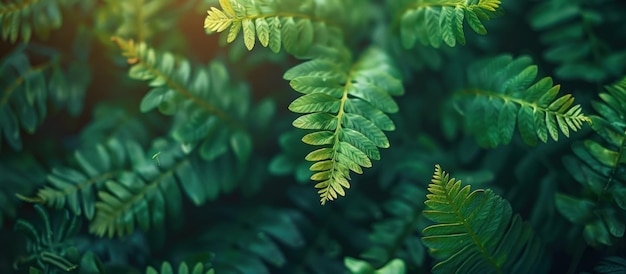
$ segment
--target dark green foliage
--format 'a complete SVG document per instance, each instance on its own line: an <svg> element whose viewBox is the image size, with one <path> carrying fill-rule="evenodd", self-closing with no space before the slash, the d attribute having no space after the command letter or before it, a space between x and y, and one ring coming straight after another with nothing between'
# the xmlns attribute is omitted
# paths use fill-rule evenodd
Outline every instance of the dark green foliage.
<svg viewBox="0 0 626 274"><path fill-rule="evenodd" d="M0 0L0 158L0 273L281 273L298 274L337 273L540 273L619 272L624 266L626 219L626 149L625 4L616 0L549 0L519 1L481 0L301 0ZM438 169L429 187L433 166L441 164L464 180L465 186Z"/></svg>
<svg viewBox="0 0 626 274"><path fill-rule="evenodd" d="M589 139L574 144L572 149L577 158L571 157L564 158L565 165L575 180L581 184L588 194L580 198L563 193L556 195L556 207L571 222L584 225L584 236L586 241L592 245L602 244L607 245L615 244L616 238L622 238L626 229L625 215L626 203L626 143L626 78L624 78L613 85L605 87L607 92L598 94L601 100L592 102L593 108L600 116L590 116L592 127L598 138Z"/></svg>
<svg viewBox="0 0 626 274"><path fill-rule="evenodd" d="M569 130L576 131L590 120L582 113L581 105L573 105L575 99L569 94L556 98L560 88L559 84L554 86L550 77L545 77L536 82L537 66L533 65L531 59L525 56L514 59L509 55L502 55L497 57L481 60L468 69L468 81L467 88L459 92L459 98L469 97L461 108L465 119L465 128L471 134L475 135L479 144L486 147L495 147L501 144L510 144L516 125L524 142L530 145L536 145L538 141L547 142L549 136L556 142L559 136L559 131L569 138Z"/></svg>
<svg viewBox="0 0 626 274"><path fill-rule="evenodd" d="M77 115L82 111L85 90L90 81L90 74L89 69L83 61L71 62L67 68L63 68L63 60L59 52L46 48L32 47L33 52L46 56L47 60L41 64L33 65L29 59L28 48L24 46L19 46L10 54L0 60L0 88L2 92L0 99L0 139L7 143L13 150L22 150L21 128L32 135L48 114L48 100L52 101L55 107L66 107L70 114ZM81 55L88 45L79 38L76 45L83 48L76 53Z"/></svg>
<svg viewBox="0 0 626 274"><path fill-rule="evenodd" d="M578 79L590 82L602 82L611 77L620 77L624 72L626 61L626 51L623 47L623 43L616 48L612 47L610 41L626 33L623 29L619 29L625 22L623 15L626 9L623 5L612 7L607 6L607 1L601 0L571 1L552 0L543 2L534 8L528 17L530 25L536 30L541 31L540 41L548 46L547 50L542 54L545 59L558 65L554 72L556 76L565 79Z"/></svg>
<svg viewBox="0 0 626 274"><path fill-rule="evenodd" d="M161 265L160 271L150 266L146 270L146 274L213 274L216 272L212 269L207 269L200 263L195 264L193 267L188 266L185 262L181 263L176 272L174 270L169 262L163 262Z"/></svg>
<svg viewBox="0 0 626 274"><path fill-rule="evenodd" d="M436 223L424 228L422 240L434 257L440 260L433 268L433 273L448 273L452 272L469 273L536 273L544 271L541 264L544 252L543 248L529 226L520 219L519 215L513 215L510 204L490 190L477 189L472 192L469 185L462 186L461 181L453 179L437 165L430 185L428 189L431 193L427 195L425 216Z"/></svg>
<svg viewBox="0 0 626 274"><path fill-rule="evenodd" d="M421 243L418 232L425 227L427 223L422 214L423 207L423 199L419 199L426 196L426 192L417 186L409 183L405 183L395 186L391 191L393 197L382 205L383 209L390 217L379 222L373 224L372 231L369 236L372 245L359 256L373 262L373 265L379 267L394 258L399 258L405 263L416 268L422 266L425 258L426 249Z"/></svg>
<svg viewBox="0 0 626 274"><path fill-rule="evenodd" d="M489 20L500 14L500 0L455 1L451 0L400 0L398 1L389 1L394 18L394 24L398 25L400 30L400 37L404 48L412 48L418 41L423 45L429 45L436 48L443 44L453 47L458 43L465 46L466 41L464 30L464 21L468 23L469 27L475 32L482 35L488 34L483 22Z"/></svg>
<svg viewBox="0 0 626 274"><path fill-rule="evenodd" d="M31 265L28 273L63 273L76 270L80 273L93 273L93 270L100 272L98 265L97 259L87 253L83 258L76 247L72 245L71 238L80 230L80 221L76 217L69 214L64 214L52 217L48 213L41 205L35 205L35 209L41 222L38 226L31 222L20 219L17 220L14 229L26 235L28 239L26 250L28 254L18 258L14 265L15 271L19 268L23 268L25 264Z"/></svg>

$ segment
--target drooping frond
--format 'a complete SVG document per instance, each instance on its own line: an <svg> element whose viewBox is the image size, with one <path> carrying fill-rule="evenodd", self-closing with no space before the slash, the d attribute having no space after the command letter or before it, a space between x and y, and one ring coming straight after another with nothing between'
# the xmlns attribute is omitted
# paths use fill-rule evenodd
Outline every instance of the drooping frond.
<svg viewBox="0 0 626 274"><path fill-rule="evenodd" d="M29 43L33 31L39 36L44 39L48 37L50 31L61 27L62 23L62 15L60 7L60 1L55 0L51 1L37 0L11 0L0 2L0 21L2 25L1 33L3 42L8 40L12 43L15 43L20 35L22 42Z"/></svg>
<svg viewBox="0 0 626 274"><path fill-rule="evenodd" d="M191 268L184 262L180 263L176 272L172 266L169 262L162 262L160 269L156 269L152 266L148 266L145 273L148 274L214 274L215 272L213 269L205 267L202 263L197 263Z"/></svg>
<svg viewBox="0 0 626 274"><path fill-rule="evenodd" d="M394 16L395 24L400 28L400 36L403 46L408 49L413 47L417 41L424 45L429 45L437 48L443 43L451 47L455 46L457 42L462 45L466 44L463 20L467 21L468 25L477 33L483 35L488 33L482 22L489 20L497 16L501 13L500 6L501 0L483 0L469 1L447 0L403 0L401 1L390 1L392 6L391 10L395 12Z"/></svg>
<svg viewBox="0 0 626 274"><path fill-rule="evenodd" d="M35 132L37 128L45 119L48 113L48 101L51 101L54 107L66 107L70 114L77 115L82 111L84 94L90 81L90 70L83 61L72 62L68 65L63 64L60 54L56 51L48 48L40 48L38 53L50 58L47 61L36 65L31 64L27 47L21 46L0 61L0 113L0 143L3 138L13 150L22 150L21 128L31 134Z"/></svg>
<svg viewBox="0 0 626 274"><path fill-rule="evenodd" d="M436 223L423 229L423 242L430 250L431 255L440 261L432 267L432 273L538 273L545 271L543 263L544 250L529 225L523 222L519 215L513 215L510 204L490 190L477 189L472 192L469 185L462 186L461 182L452 178L437 165L431 183L428 189L431 193L427 195L426 205L428 209L423 211L424 216Z"/></svg>
<svg viewBox="0 0 626 274"><path fill-rule="evenodd" d="M395 126L386 113L398 112L398 106L391 96L403 95L404 91L399 73L385 52L376 48L369 48L354 63L348 51L339 50L320 55L320 57L293 67L285 73L284 78L290 81L291 87L304 95L298 98L288 106L292 112L305 114L293 122L294 127L316 131L303 136L302 141L310 145L325 146L308 154L306 160L316 162L309 168L315 173L310 179L320 182L315 185L319 192L322 204L345 194L344 188L349 188L350 171L362 174L362 167L372 167L372 161L380 159L379 148L389 148L389 142L383 131L395 130Z"/></svg>
<svg viewBox="0 0 626 274"><path fill-rule="evenodd" d="M218 160L209 162L202 159L187 147L178 143L161 140L155 143L153 150L158 151L158 155L146 153L137 157L132 171L124 171L116 177L107 180L97 194L98 199L95 205L96 211L94 219L90 224L89 231L97 235L110 237L131 234L138 227L145 231L155 227L162 228L168 223L175 228L181 225L181 212L183 193L197 206L204 204L208 200L216 199L220 191L232 191L238 181L232 173L238 172L233 167L232 161L227 157L223 157Z"/></svg>
<svg viewBox="0 0 626 274"><path fill-rule="evenodd" d="M572 148L578 159L571 157L564 158L565 165L575 180L582 184L592 195L579 198L570 195L559 193L556 197L556 205L561 214L571 222L584 225L583 235L586 241L592 245L611 245L616 242L614 238L623 238L626 228L626 182L626 77L622 80L605 88L607 92L598 94L601 100L592 102L592 107L601 116L591 115L592 127L598 138L588 139L582 142L574 143Z"/></svg>
<svg viewBox="0 0 626 274"><path fill-rule="evenodd" d="M293 264L289 253L300 253L302 248L307 246L303 233L298 225L302 217L299 212L288 209L260 206L249 208L232 207L226 220L221 219L207 226L200 234L178 243L176 247L182 250L193 250L197 252L210 252L215 255L211 260L211 264L216 273L251 273L266 274L283 271L293 273L295 268L287 268L289 264Z"/></svg>
<svg viewBox="0 0 626 274"><path fill-rule="evenodd" d="M425 249L420 240L419 231L425 227L427 223L423 216L422 211L424 206L423 202L426 194L422 187L418 185L409 183L400 183L391 190L392 197L382 205L384 212L389 216L373 224L373 230L368 236L371 243L370 247L360 254L360 257L371 262L373 267L380 267L388 263L395 258L401 259L405 263L414 268L422 267L425 257Z"/></svg>
<svg viewBox="0 0 626 274"><path fill-rule="evenodd" d="M79 255L77 249L67 240L80 230L80 221L74 216L66 215L61 217L58 225L53 227L50 216L43 207L39 205L35 205L35 209L42 222L39 226L30 222L19 218L15 224L14 229L23 233L28 237L27 251L30 256L25 256L17 259L15 265L19 265L33 262L46 273L56 273L58 269L63 272L68 272L78 268Z"/></svg>
<svg viewBox="0 0 626 274"><path fill-rule="evenodd" d="M229 147L243 163L247 161L252 149L252 139L248 130L251 126L246 124L246 120L251 124L267 124L273 113L273 105L270 100L251 108L249 91L245 85L235 86L229 83L229 76L225 65L216 61L212 62L206 67L198 68L193 74L189 61L175 57L170 52L158 53L144 43L137 45L131 41L114 38L114 40L122 50L124 55L132 66L129 72L130 78L147 81L152 89L144 97L140 106L142 113L157 108L165 115L174 115L175 121L172 133L173 138L182 143L197 143L200 147L200 152L203 158L210 160L217 158L227 152Z"/></svg>
<svg viewBox="0 0 626 274"><path fill-rule="evenodd" d="M107 181L115 178L125 171L132 170L133 161L140 161L144 156L143 150L137 143L128 141L124 142L117 139L110 139L105 143L96 145L87 149L75 151L74 157L78 168L64 167L55 167L47 176L47 185L37 191L34 197L19 196L24 200L43 204L56 209L66 208L76 215L84 215L88 220L92 220L95 215L96 194L104 185Z"/></svg>
<svg viewBox="0 0 626 274"><path fill-rule="evenodd" d="M342 1L293 1L267 0L263 1L241 0L219 0L221 10L214 7L210 9L204 23L204 27L207 32L227 32L227 43L233 42L242 32L244 42L248 50L252 50L257 39L263 47L268 47L274 52L279 52L282 46L289 54L305 54L312 45L341 45L346 31L350 31L354 26L359 24L359 17L363 17L363 12L367 6L367 2L358 0Z"/></svg>
<svg viewBox="0 0 626 274"><path fill-rule="evenodd" d="M626 50L621 46L612 47L610 41L624 35L617 31L626 21L622 15L626 12L626 7L619 5L608 8L606 1L572 1L548 0L537 2L529 14L528 21L531 27L540 33L539 40L548 47L543 52L543 56L547 61L557 64L553 76L568 80L580 80L597 83L601 83L612 77L619 77L626 67Z"/></svg>
<svg viewBox="0 0 626 274"><path fill-rule="evenodd" d="M464 117L466 130L471 134L475 135L479 144L488 147L495 147L501 144L507 144L511 141L516 124L523 141L530 145L536 145L538 141L547 142L549 136L557 142L560 132L569 138L570 130L576 131L582 127L585 122L590 122L589 118L584 115L580 105L573 105L575 99L569 94L556 98L560 88L559 84L554 87L551 77L545 77L535 83L537 68L529 57L525 56L514 59L508 54L478 61L468 69L468 81L467 88L459 92L458 96Z"/></svg>

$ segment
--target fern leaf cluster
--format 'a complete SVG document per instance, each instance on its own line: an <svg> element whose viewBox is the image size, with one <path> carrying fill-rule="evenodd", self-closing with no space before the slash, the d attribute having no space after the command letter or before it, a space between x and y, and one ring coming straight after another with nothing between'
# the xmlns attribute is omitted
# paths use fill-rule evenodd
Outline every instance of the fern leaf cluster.
<svg viewBox="0 0 626 274"><path fill-rule="evenodd" d="M160 269L156 269L150 265L146 270L145 274L214 274L215 272L213 269L207 268L200 263L196 263L192 268L185 262L180 263L176 272L168 261L162 263Z"/></svg>
<svg viewBox="0 0 626 274"><path fill-rule="evenodd" d="M466 130L471 134L475 135L479 144L488 147L495 147L501 144L507 144L511 141L516 124L523 141L530 145L535 145L540 141L545 143L550 136L556 142L559 137L559 132L569 138L570 131L576 131L582 127L585 122L590 122L589 118L583 115L581 105L574 105L574 98L569 94L556 98L561 86L555 85L550 77L545 77L538 81L534 81L537 76L537 66L532 65L532 61L527 55L515 59L508 54L478 61L468 69L468 87L460 92L459 97L464 104L462 110L464 117Z"/></svg>
<svg viewBox="0 0 626 274"><path fill-rule="evenodd" d="M35 132L37 128L45 119L48 113L48 101L52 102L55 107L66 107L70 114L77 115L82 111L84 97L87 86L90 82L90 71L83 62L72 62L68 65L63 64L59 53L53 50L45 48L39 50L41 54L45 54L49 59L45 62L36 65L32 65L26 46L20 46L0 61L0 87L1 91L0 102L0 141L4 140L13 150L22 150L21 128L31 134ZM78 46L84 46L80 42Z"/></svg>
<svg viewBox="0 0 626 274"><path fill-rule="evenodd" d="M124 55L132 65L129 71L130 78L147 81L152 88L144 97L140 106L141 112L147 112L157 107L163 114L170 115L176 114L176 122L172 131L173 138L182 143L193 143L198 145L203 158L209 160L215 159L228 151L228 146L242 162L246 162L252 150L252 140L248 127L244 122L248 120L254 120L262 125L267 124L273 112L273 105L259 104L256 108L252 109L248 90L245 85L234 86L229 83L229 76L226 68L222 63L212 62L205 68L201 68L192 74L191 66L187 60L175 58L170 52L158 53L144 43L137 45L133 42L115 38L114 40L123 51Z"/></svg>
<svg viewBox="0 0 626 274"><path fill-rule="evenodd" d="M453 47L458 43L464 45L466 42L464 31L464 21L466 21L472 30L477 33L483 35L488 33L482 21L486 21L492 19L500 14L500 0L460 1L452 0L405 0L392 3L392 10L397 10L394 20L398 21L400 32L400 38L405 49L412 48L418 41L423 45L437 48L444 44Z"/></svg>
<svg viewBox="0 0 626 274"><path fill-rule="evenodd" d="M380 49L372 48L364 52L356 61L352 62L349 53L342 51L335 51L337 56L320 57L293 67L285 73L284 78L290 81L292 88L305 95L298 98L288 106L293 113L305 113L292 123L297 128L316 131L303 136L302 141L311 145L325 146L308 154L304 159L315 162L310 169L316 173L311 176L312 180L320 182L316 184L322 204L345 194L344 188L349 188L350 172L362 174L362 168L372 167L372 161L380 159L379 148L389 148L389 142L383 131L395 130L395 126L386 113L394 113L399 109L391 96L402 95L404 91L399 74L388 56Z"/></svg>
<svg viewBox="0 0 626 274"><path fill-rule="evenodd" d="M397 185L391 190L392 198L386 201L382 206L384 212L390 216L373 224L373 230L368 237L372 244L368 249L361 253L360 257L372 262L373 267L379 267L390 262L394 257L413 267L418 267L422 266L425 258L425 249L419 238L418 231L424 228L427 222L423 217L422 211L424 206L422 197L426 194L419 186L411 183L403 183Z"/></svg>
<svg viewBox="0 0 626 274"><path fill-rule="evenodd" d="M3 155L0 159L0 185L0 229L4 226L5 222L16 218L19 207L19 201L14 193L30 193L45 181L46 173L40 163L31 155Z"/></svg>
<svg viewBox="0 0 626 274"><path fill-rule="evenodd" d="M607 92L598 94L601 100L592 102L592 106L599 115L591 115L592 127L598 138L588 139L582 142L575 143L572 148L578 159L571 157L564 158L565 164L575 180L582 184L592 194L580 198L561 193L556 196L556 207L571 222L584 225L584 236L587 242L593 245L611 245L615 243L616 238L622 238L626 230L626 226L624 210L626 209L626 164L626 77L614 84L606 87Z"/></svg>
<svg viewBox="0 0 626 274"><path fill-rule="evenodd" d="M214 7L210 9L204 23L204 27L207 32L227 32L227 43L233 42L241 33L247 50L252 50L257 40L264 47L268 47L274 52L278 52L283 48L289 53L300 55L307 53L311 45L342 45L347 23L355 24L354 20L349 21L344 18L334 16L336 12L357 6L357 4L367 5L362 1L300 1L296 2L284 1L220 0L221 10ZM360 6L357 10L363 10Z"/></svg>
<svg viewBox="0 0 626 274"><path fill-rule="evenodd" d="M79 255L77 249L67 242L67 239L77 233L80 228L80 221L75 217L64 216L58 226L53 228L50 216L43 207L39 205L35 205L35 209L43 224L43 230L39 230L37 226L30 222L22 219L17 220L14 229L23 233L28 237L29 243L27 246L27 252L34 255L27 257L22 261L18 261L18 264L30 263L33 259L37 266L47 273L54 273L58 270L65 272L72 271L78 267L77 261Z"/></svg>
<svg viewBox="0 0 626 274"><path fill-rule="evenodd" d="M622 48L612 49L608 40L621 36L614 31L625 23L622 15L626 10L622 7L606 9L606 1L572 1L568 2L557 0L539 2L533 9L529 16L529 22L533 29L541 32L540 41L548 47L543 53L543 57L550 62L555 63L557 67L554 72L555 76L564 79L578 79L589 82L601 83L611 77L618 77L625 71L626 51Z"/></svg>
<svg viewBox="0 0 626 274"><path fill-rule="evenodd" d="M28 0L11 0L0 3L0 22L2 22L2 40L15 43L20 35L22 41L26 43L30 41L33 32L43 38L47 38L50 31L61 27L62 23L62 15L60 5L60 1Z"/></svg>
<svg viewBox="0 0 626 274"><path fill-rule="evenodd" d="M135 142L122 142L117 139L112 139L103 144L99 144L92 148L76 151L74 155L78 168L64 167L57 167L53 168L47 178L48 185L38 190L35 197L21 197L22 199L43 204L56 209L66 208L76 215L84 215L89 220L93 219L96 210L95 205L97 192L105 182L118 176L125 170L130 169L133 160L137 161L143 157L142 148Z"/></svg>
<svg viewBox="0 0 626 274"><path fill-rule="evenodd" d="M469 185L462 186L461 181L453 179L437 164L425 203L427 208L424 212L424 216L436 223L427 227L423 231L423 241L434 257L440 260L432 269L434 273L535 273L542 268L543 248L529 226L517 215L513 215L510 204L490 190L479 189L472 191Z"/></svg>

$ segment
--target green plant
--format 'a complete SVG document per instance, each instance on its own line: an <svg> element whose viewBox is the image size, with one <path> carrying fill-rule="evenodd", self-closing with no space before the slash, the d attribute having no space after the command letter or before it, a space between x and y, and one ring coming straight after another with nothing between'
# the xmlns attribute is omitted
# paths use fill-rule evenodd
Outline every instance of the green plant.
<svg viewBox="0 0 626 274"><path fill-rule="evenodd" d="M484 273L613 272L623 266L626 199L626 102L624 5L615 0L566 1L434 0L132 0L126 1L0 0L0 187L0 244L3 248L0 273L67 273ZM451 177L438 166L445 166L468 186Z"/></svg>

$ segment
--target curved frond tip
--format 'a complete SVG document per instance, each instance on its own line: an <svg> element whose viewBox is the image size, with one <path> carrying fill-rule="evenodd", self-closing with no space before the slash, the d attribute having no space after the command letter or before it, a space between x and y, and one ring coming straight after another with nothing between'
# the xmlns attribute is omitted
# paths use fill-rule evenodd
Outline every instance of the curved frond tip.
<svg viewBox="0 0 626 274"><path fill-rule="evenodd" d="M495 147L501 144L507 144L511 141L516 124L523 141L530 145L536 145L539 140L546 143L549 137L557 142L560 132L568 138L571 131L577 131L586 123L591 123L590 119L584 115L580 105L574 105L574 96L567 94L557 98L561 86L555 85L550 77L545 77L535 82L538 71L537 65L533 65L531 57L523 56L515 59L510 55L501 55L477 62L468 69L469 87L461 91L458 98L464 104L465 127L468 132L475 135L479 144L486 147Z"/></svg>
<svg viewBox="0 0 626 274"><path fill-rule="evenodd" d="M395 126L386 113L398 112L398 106L391 96L403 94L404 90L398 72L387 55L379 49L371 48L364 53L354 64L348 51L338 51L330 55L322 55L318 58L301 64L287 71L284 76L295 90L304 94L290 104L289 109L293 112L304 114L292 122L295 127L315 131L301 138L304 143L323 147L308 154L305 159L314 162L310 169L315 172L310 179L319 182L315 185L323 203L345 195L345 189L349 188L350 171L361 174L364 168L372 167L372 159L377 160L381 158L378 148L389 148L389 142L383 131L395 130Z"/></svg>
<svg viewBox="0 0 626 274"><path fill-rule="evenodd" d="M425 202L427 209L422 212L426 217L436 223L427 227L423 231L422 241L430 250L432 256L440 260L432 269L433 273L536 273L542 266L543 250L537 238L535 238L531 229L518 215L513 215L510 204L490 190L477 189L472 192L469 185L463 186L460 180L453 179L437 164L431 183L428 188L429 193Z"/></svg>

